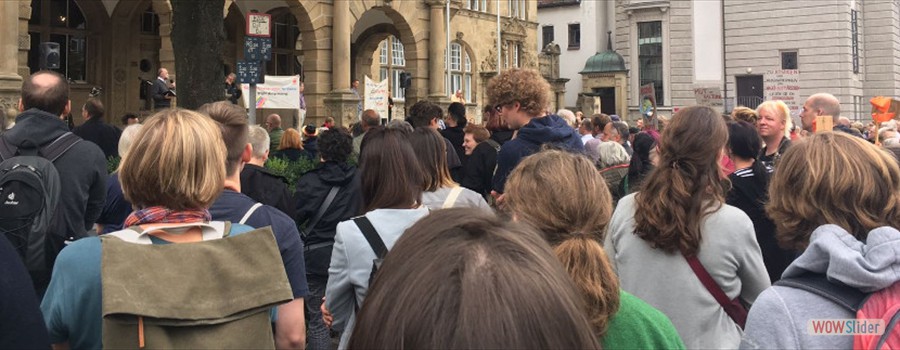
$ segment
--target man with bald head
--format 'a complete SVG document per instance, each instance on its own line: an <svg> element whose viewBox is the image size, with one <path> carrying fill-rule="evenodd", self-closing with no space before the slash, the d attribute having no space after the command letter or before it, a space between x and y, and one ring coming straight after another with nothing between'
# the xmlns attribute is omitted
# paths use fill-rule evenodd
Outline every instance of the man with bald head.
<svg viewBox="0 0 900 350"><path fill-rule="evenodd" d="M158 110L171 107L171 101L174 96L172 89L176 88L174 82L170 82L168 70L165 68L160 68L158 71L158 77L153 84L153 95L152 93L154 108Z"/></svg>
<svg viewBox="0 0 900 350"><path fill-rule="evenodd" d="M353 138L352 145L353 143L353 149L355 154L360 154L360 149L362 140L364 137L366 132L376 127L381 125L381 118L379 114L375 111L371 109L368 109L362 112L361 118L360 125L362 129L363 133Z"/></svg>
<svg viewBox="0 0 900 350"><path fill-rule="evenodd" d="M839 129L840 107L840 102L836 97L828 93L817 93L809 97L803 105L800 115L803 129L812 132L815 119L819 116L830 116L834 119L835 129Z"/></svg>
<svg viewBox="0 0 900 350"><path fill-rule="evenodd" d="M281 119L280 115L276 114L270 114L266 119L265 125L267 130L269 134L270 142L270 152L273 153L278 150L279 145L284 131L281 127Z"/></svg>
<svg viewBox="0 0 900 350"><path fill-rule="evenodd" d="M84 141L70 132L63 118L70 113L69 86L64 76L52 71L39 71L24 80L18 105L20 113L16 119L16 127L0 134L0 161L31 152L39 152L52 143L72 146L52 162L59 173L59 191L58 204L51 228L47 231L56 233L46 237L49 264L47 271L32 271L32 278L38 293L42 295L49 281L50 269L57 253L65 246L64 242L85 237L101 213L106 198L106 159L103 152L96 144ZM7 222L0 221L0 230L4 229Z"/></svg>

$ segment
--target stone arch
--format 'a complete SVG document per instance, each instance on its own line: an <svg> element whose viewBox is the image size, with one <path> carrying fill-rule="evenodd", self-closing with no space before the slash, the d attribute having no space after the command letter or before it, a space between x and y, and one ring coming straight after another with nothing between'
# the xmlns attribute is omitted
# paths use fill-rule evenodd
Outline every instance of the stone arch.
<svg viewBox="0 0 900 350"><path fill-rule="evenodd" d="M352 77L361 79L367 75L375 79L377 79L371 71L371 67L374 62L374 53L378 50L381 42L391 36L400 38L400 35L396 28L388 24L378 24L367 29L360 35L357 43L351 45L351 57L357 57L352 63ZM371 53L368 55L358 55L361 53Z"/></svg>
<svg viewBox="0 0 900 350"><path fill-rule="evenodd" d="M108 55L110 64L108 84L109 88L105 90L105 95L109 96L110 100L107 104L108 115L112 117L109 122L118 123L115 117L128 112L135 112L148 109L149 105L140 99L141 80L155 80L157 69L162 66L161 59L163 28L162 24L163 16L158 11L159 6L154 4L154 0L139 0L137 1L119 1L112 12L111 28L108 38L112 47ZM160 22L158 35L142 33L141 23L143 14L148 8L155 12ZM141 63L145 59L150 65L147 73L141 70Z"/></svg>
<svg viewBox="0 0 900 350"><path fill-rule="evenodd" d="M419 80L424 81L424 72L419 69L424 55L420 53L418 41L415 36L411 25L400 11L392 7L382 5L380 6L372 6L357 16L351 33L361 32L351 44L351 60L352 78L361 78L363 73L372 73L366 71L371 67L373 56L378 47L379 43L389 35L393 35L401 41L404 47L404 55L407 63L404 71L411 73L414 81ZM363 20L376 11L387 17L390 23L380 23L362 28L357 26L366 25ZM419 84L414 83L412 88L407 90L407 98L411 101L415 101L426 94L416 88ZM359 7L366 4L354 4L359 12ZM414 3L410 1L404 3Z"/></svg>

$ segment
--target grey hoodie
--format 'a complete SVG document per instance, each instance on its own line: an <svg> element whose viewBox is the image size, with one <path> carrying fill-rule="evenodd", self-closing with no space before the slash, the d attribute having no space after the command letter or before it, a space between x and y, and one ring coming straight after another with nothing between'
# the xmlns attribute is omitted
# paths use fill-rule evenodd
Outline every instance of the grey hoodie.
<svg viewBox="0 0 900 350"><path fill-rule="evenodd" d="M825 274L831 281L838 281L867 293L883 289L900 280L900 231L890 227L880 227L869 232L866 242L861 242L837 225L822 225L812 233L809 246L783 273L782 278L796 277L807 272ZM760 294L750 311L740 349L780 349L793 348L814 349L818 348L839 349L849 349L853 347L853 335L812 335L807 329L810 319L854 319L856 315L824 298L806 291L788 287L774 286Z"/></svg>

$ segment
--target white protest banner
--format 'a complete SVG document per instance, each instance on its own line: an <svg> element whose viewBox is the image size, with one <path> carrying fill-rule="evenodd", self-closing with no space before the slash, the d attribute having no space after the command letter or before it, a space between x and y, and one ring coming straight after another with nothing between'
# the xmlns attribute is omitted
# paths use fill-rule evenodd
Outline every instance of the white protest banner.
<svg viewBox="0 0 900 350"><path fill-rule="evenodd" d="M379 82L373 80L366 76L365 81L364 103L363 108L364 110L371 109L375 111L383 118L387 118L389 105L388 96L388 80L386 79Z"/></svg>
<svg viewBox="0 0 900 350"><path fill-rule="evenodd" d="M714 108L724 108L724 102L722 94L720 87L699 87L694 89L694 94L696 99L697 105L702 106L706 106Z"/></svg>
<svg viewBox="0 0 900 350"><path fill-rule="evenodd" d="M799 70L770 70L764 74L764 94L765 100L782 101L788 106L791 111L791 116L798 116L802 105L799 94L800 86L800 77Z"/></svg>
<svg viewBox="0 0 900 350"><path fill-rule="evenodd" d="M265 75L265 84L257 84L256 109L263 109L268 108L275 109L299 109L300 105L300 94L299 89L300 79L299 75L291 76L273 76ZM249 84L242 84L241 86L244 103L248 108L253 105L249 103Z"/></svg>

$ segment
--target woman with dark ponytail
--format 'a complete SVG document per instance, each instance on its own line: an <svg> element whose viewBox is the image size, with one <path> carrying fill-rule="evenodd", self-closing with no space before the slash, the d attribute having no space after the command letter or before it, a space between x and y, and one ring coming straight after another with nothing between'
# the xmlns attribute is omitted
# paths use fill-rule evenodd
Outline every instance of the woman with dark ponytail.
<svg viewBox="0 0 900 350"><path fill-rule="evenodd" d="M524 159L510 175L506 188L507 208L514 219L534 226L542 233L567 271L584 298L584 308L596 334L604 349L627 348L685 348L672 324L665 315L634 296L619 289L619 282L603 248L601 242L612 211L612 199L604 179L587 157L558 150L547 150Z"/></svg>
<svg viewBox="0 0 900 350"><path fill-rule="evenodd" d="M675 113L659 140L659 160L655 169L644 179L640 192L621 198L611 220L605 246L619 275L622 288L658 308L671 319L688 348L735 348L740 344L742 319L738 302L744 305L752 304L761 291L770 285L752 222L744 212L725 203L725 191L720 175L720 164L728 138L728 130L722 117L710 107L692 106ZM722 294L733 303L719 303L712 293ZM729 306L728 313L722 304ZM733 306L739 312L731 312Z"/></svg>
<svg viewBox="0 0 900 350"><path fill-rule="evenodd" d="M657 145L657 139L651 133L645 132L640 132L634 137L633 146L633 152L626 177L621 181L617 189L619 193L616 197L619 198L631 193L638 191L643 180L651 171L655 165L650 157Z"/></svg>
<svg viewBox="0 0 900 350"><path fill-rule="evenodd" d="M742 210L748 215L753 223L757 240L760 246L764 262L770 279L773 283L779 279L782 273L793 260L793 253L780 248L775 237L776 229L775 225L765 212L765 204L769 201L767 192L770 176L773 169L757 159L763 146L756 127L746 122L737 122L728 124L729 135L728 154L733 161L737 170L729 176L732 186L726 197L726 203Z"/></svg>

